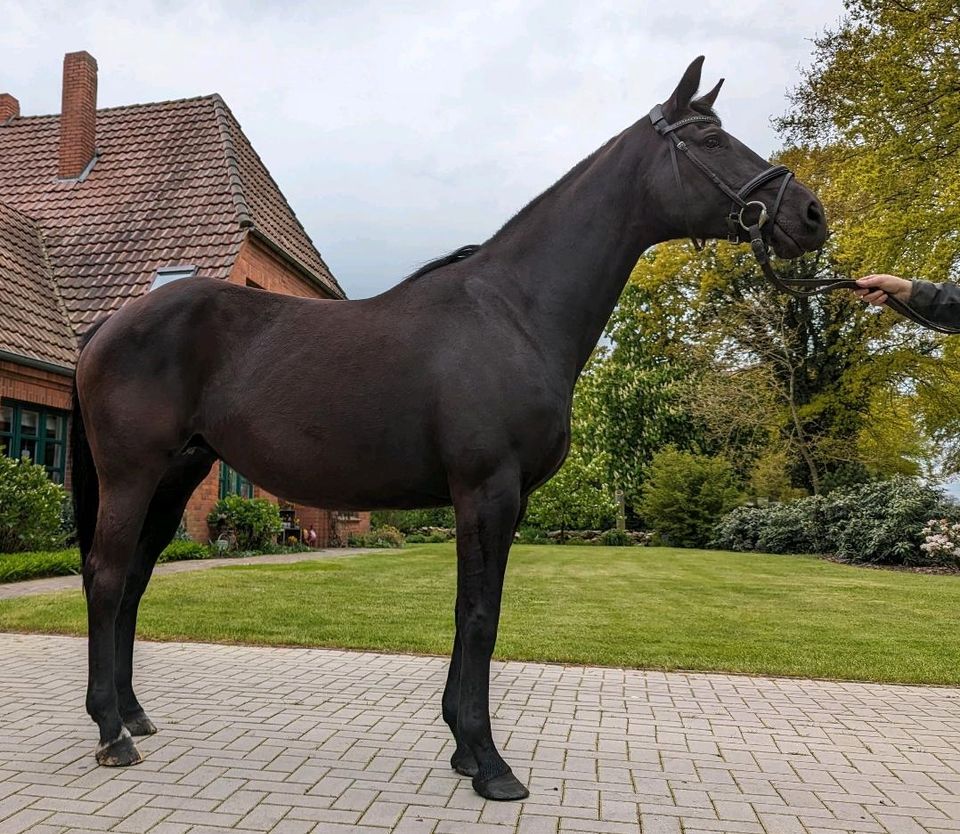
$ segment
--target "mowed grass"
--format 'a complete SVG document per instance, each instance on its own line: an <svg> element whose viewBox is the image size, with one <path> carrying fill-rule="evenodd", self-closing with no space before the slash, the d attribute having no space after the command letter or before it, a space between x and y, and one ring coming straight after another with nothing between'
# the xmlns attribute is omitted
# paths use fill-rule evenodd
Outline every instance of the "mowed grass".
<svg viewBox="0 0 960 834"><path fill-rule="evenodd" d="M813 558L657 548L517 546L511 556L496 654L498 658L673 670L680 669L898 682L960 684L960 577L921 575L848 567ZM141 608L139 633L148 639L339 647L447 655L452 642L456 555L452 544L415 546L404 550L286 565L234 566L154 579ZM85 633L85 605L80 593L68 593L0 602L0 629L79 634Z"/></svg>

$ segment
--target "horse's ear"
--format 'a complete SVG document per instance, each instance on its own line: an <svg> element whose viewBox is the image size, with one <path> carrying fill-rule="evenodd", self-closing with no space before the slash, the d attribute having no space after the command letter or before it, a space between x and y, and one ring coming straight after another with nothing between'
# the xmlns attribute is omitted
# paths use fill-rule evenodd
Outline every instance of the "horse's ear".
<svg viewBox="0 0 960 834"><path fill-rule="evenodd" d="M701 103L712 109L722 86L724 82L724 78L721 78L714 88L704 95L698 98L697 102Z"/></svg>
<svg viewBox="0 0 960 834"><path fill-rule="evenodd" d="M689 65L676 89L664 105L663 110L668 119L672 121L675 115L688 107L700 84L704 56L699 56Z"/></svg>

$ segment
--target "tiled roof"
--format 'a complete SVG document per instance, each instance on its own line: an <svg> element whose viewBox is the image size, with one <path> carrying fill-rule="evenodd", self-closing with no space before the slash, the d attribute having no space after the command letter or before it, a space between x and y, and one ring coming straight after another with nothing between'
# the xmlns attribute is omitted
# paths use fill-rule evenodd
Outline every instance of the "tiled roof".
<svg viewBox="0 0 960 834"><path fill-rule="evenodd" d="M97 115L97 161L83 181L57 180L59 116L17 117L0 127L0 199L32 218L43 233L47 257L72 329L79 333L102 314L117 309L126 298L147 288L159 266L196 265L200 275L227 277L247 231L254 230L295 261L302 271L338 298L344 294L221 97L215 96L98 110Z"/></svg>
<svg viewBox="0 0 960 834"><path fill-rule="evenodd" d="M4 203L0 203L0 294L3 325L0 329L0 350L57 365L70 366L74 359L75 348L73 336L66 324L65 312L59 299L45 254L42 237L38 227L31 219Z"/></svg>

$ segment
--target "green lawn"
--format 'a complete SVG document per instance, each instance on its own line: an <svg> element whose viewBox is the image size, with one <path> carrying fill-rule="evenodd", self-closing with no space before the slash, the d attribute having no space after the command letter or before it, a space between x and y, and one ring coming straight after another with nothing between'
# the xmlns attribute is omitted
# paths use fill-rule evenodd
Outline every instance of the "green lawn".
<svg viewBox="0 0 960 834"><path fill-rule="evenodd" d="M921 575L847 567L814 558L653 548L518 546L512 551L497 656L504 658L663 669L686 669L868 680L960 684L960 577ZM326 646L446 654L451 644L455 578L454 546L447 543L317 562L263 566L233 566L155 579L141 608L140 634L151 639ZM0 601L0 629L80 634L85 630L84 600L78 593Z"/></svg>

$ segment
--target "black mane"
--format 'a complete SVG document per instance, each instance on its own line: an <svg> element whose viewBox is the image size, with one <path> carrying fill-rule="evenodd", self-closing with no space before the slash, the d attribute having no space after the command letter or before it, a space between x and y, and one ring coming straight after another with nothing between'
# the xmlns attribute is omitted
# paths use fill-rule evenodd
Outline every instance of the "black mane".
<svg viewBox="0 0 960 834"><path fill-rule="evenodd" d="M464 246L446 255L426 263L406 278L408 281L417 279L428 273L440 268L466 259L472 256L481 248L480 245L473 244Z"/></svg>

